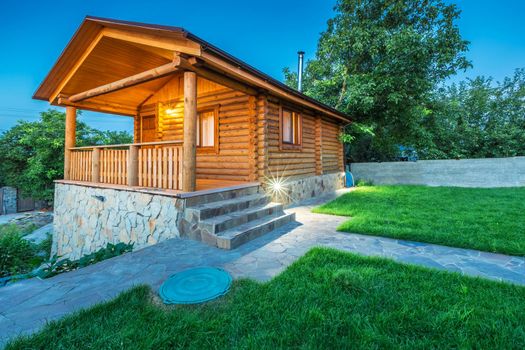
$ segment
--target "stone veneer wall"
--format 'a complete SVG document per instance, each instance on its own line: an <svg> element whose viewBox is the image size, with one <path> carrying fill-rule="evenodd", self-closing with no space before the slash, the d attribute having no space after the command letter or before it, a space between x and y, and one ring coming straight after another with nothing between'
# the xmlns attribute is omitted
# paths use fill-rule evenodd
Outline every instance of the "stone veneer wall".
<svg viewBox="0 0 525 350"><path fill-rule="evenodd" d="M181 237L207 241L199 232L199 221L190 209L186 211L186 207L204 203L208 200L223 200L236 197L237 193L220 192L191 198L178 198L161 194L155 194L138 191L86 186L74 184L55 183L54 228L52 254L74 260L105 247L107 243L134 242L134 250L140 249L168 239ZM273 201L288 204L318 196L344 187L344 173L333 173L324 175L286 181L284 193L273 197Z"/></svg>
<svg viewBox="0 0 525 350"><path fill-rule="evenodd" d="M333 192L344 187L345 185L345 176L344 172L338 172L336 173L327 174L316 176L312 176L295 180L285 180L282 193L271 194L271 191L266 191L272 195L272 201L285 204L289 204L319 196L328 193Z"/></svg>
<svg viewBox="0 0 525 350"><path fill-rule="evenodd" d="M76 259L105 247L107 243L130 242L136 243L133 249L137 250L167 239L180 237L179 225L184 209L184 200L172 197L125 190L110 189L57 183L55 189L55 201L53 243L52 253L70 259Z"/></svg>
<svg viewBox="0 0 525 350"><path fill-rule="evenodd" d="M1 208L0 209L0 214L12 214L17 212L17 189L12 187L2 187L1 186L0 191L2 191L2 196L0 196L2 200L0 204Z"/></svg>

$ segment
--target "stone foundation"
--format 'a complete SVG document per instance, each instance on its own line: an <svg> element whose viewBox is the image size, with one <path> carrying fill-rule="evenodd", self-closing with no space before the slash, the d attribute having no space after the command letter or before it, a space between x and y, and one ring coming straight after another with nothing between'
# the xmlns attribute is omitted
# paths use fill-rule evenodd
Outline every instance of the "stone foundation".
<svg viewBox="0 0 525 350"><path fill-rule="evenodd" d="M268 187L267 191L272 197L272 201L287 204L297 202L315 197L341 189L345 186L345 175L343 172L328 174L317 176L312 176L295 180L285 180L281 191L272 192Z"/></svg>
<svg viewBox="0 0 525 350"><path fill-rule="evenodd" d="M105 247L108 243L133 242L135 250L172 238L180 237L178 224L184 210L184 200L172 197L126 190L111 189L56 183L55 192L55 211L52 253L67 258L74 260Z"/></svg>
<svg viewBox="0 0 525 350"><path fill-rule="evenodd" d="M188 238L202 241L212 245L208 239L212 236L203 234L200 224L203 210L207 210L206 203L214 210L205 217L215 217L231 212L235 212L267 203L268 198L261 194L259 185L227 190L205 191L199 193L171 195L156 191L148 191L125 188L120 189L90 184L85 185L57 182L55 186L55 206L52 254L74 260L103 248L109 243L133 242L135 251L171 238ZM275 202L288 204L336 191L344 186L344 173L320 175L285 182L282 193L270 197ZM242 224L249 220L241 215L232 217L228 227ZM227 208L217 207L213 203L226 200L239 201L230 203ZM269 215L264 209L257 209Z"/></svg>

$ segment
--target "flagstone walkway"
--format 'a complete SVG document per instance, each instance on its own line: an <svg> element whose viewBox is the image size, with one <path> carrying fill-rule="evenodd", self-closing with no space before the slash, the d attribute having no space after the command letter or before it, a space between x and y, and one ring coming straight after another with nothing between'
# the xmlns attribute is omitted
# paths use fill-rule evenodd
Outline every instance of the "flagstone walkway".
<svg viewBox="0 0 525 350"><path fill-rule="evenodd" d="M45 280L33 279L19 282L0 289L0 348L9 339L20 334L26 334L39 330L47 321L54 320L78 310L110 299L127 289L139 284L148 284L156 290L165 278L174 273L190 267L201 266L216 266L225 268L236 278L246 277L264 281L273 277L314 246L325 246L365 255L393 258L398 261L464 273L465 274L525 285L525 259L470 250L370 236L337 232L335 227L349 218L310 213L311 208L333 198L333 195L308 201L286 211L296 212L296 221L232 251L220 250L195 241L185 240L170 240L142 250L121 256L75 271L59 275ZM337 193L342 194L347 190L342 190Z"/></svg>

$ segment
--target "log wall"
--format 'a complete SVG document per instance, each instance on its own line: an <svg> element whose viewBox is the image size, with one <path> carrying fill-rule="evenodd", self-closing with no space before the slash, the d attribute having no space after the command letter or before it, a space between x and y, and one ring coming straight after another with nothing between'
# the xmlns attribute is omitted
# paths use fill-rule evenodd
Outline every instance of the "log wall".
<svg viewBox="0 0 525 350"><path fill-rule="evenodd" d="M197 98L198 109L218 107L218 133L219 146L216 152L201 149L197 149L197 179L219 179L239 181L264 181L264 177L281 176L289 178L300 178L337 172L343 170L343 148L338 139L340 123L332 119L324 118L298 106L290 106L302 112L302 146L298 149L283 149L280 144L280 113L281 101L274 97L265 95L251 96L198 77ZM182 76L175 76L162 88L143 103L134 126L142 131L135 134L135 141L146 142L183 140L183 114L184 110Z"/></svg>
<svg viewBox="0 0 525 350"><path fill-rule="evenodd" d="M216 152L197 148L197 179L218 179L240 181L255 181L254 145L250 141L250 135L254 134L255 130L251 130L249 120L255 119L256 105L254 98L199 77L197 89L197 106L199 110L218 107L218 132L219 146ZM175 76L170 82L144 103L140 111L141 116L146 116L154 113L156 117L154 139L149 141L162 141L183 140L183 121L184 103L182 95L181 79ZM143 136L147 135L151 130L144 127Z"/></svg>
<svg viewBox="0 0 525 350"><path fill-rule="evenodd" d="M343 171L343 148L341 143L339 140L340 126L333 121L326 119L322 119L322 127L321 131L322 135L322 144L321 148L322 152L322 164L323 174L325 174Z"/></svg>
<svg viewBox="0 0 525 350"><path fill-rule="evenodd" d="M343 150L342 145L338 140L340 124L330 119L324 119L305 110L301 111L302 121L302 145L300 149L283 149L280 144L280 101L270 99L268 103L267 119L268 125L268 171L270 175L297 178L319 175L341 171L343 167ZM300 106L295 108L300 110Z"/></svg>

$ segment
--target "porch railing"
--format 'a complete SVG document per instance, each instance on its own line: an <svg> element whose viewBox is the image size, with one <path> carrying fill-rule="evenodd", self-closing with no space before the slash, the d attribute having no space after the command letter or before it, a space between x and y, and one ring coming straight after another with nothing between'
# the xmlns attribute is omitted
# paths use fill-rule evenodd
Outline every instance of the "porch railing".
<svg viewBox="0 0 525 350"><path fill-rule="evenodd" d="M67 179L77 181L147 187L178 190L182 190L182 141L165 141L157 142L79 147L70 148L70 165Z"/></svg>

